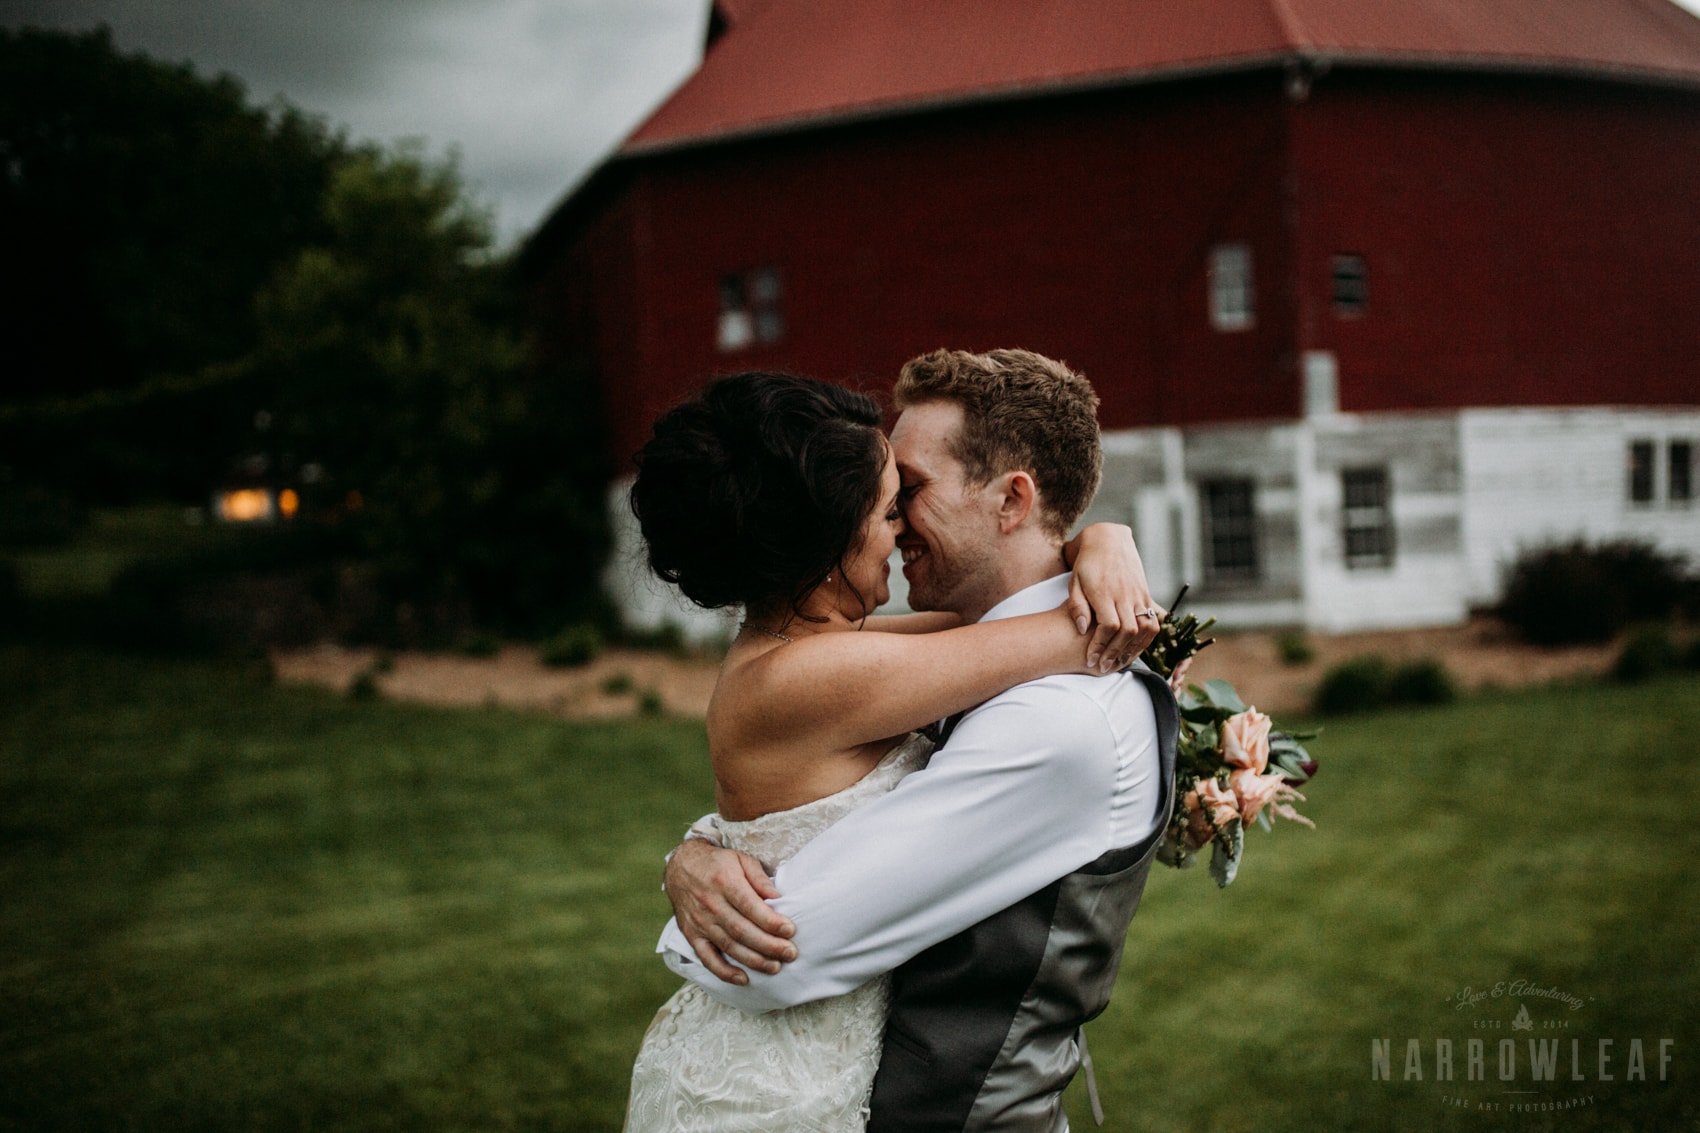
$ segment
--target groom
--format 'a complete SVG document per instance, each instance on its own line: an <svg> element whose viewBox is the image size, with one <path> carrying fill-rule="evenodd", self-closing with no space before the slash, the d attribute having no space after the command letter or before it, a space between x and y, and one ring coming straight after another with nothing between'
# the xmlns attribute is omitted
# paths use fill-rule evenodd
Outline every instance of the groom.
<svg viewBox="0 0 1700 1133"><path fill-rule="evenodd" d="M758 863L703 841L688 840L669 861L665 886L677 912L661 943L669 965L722 1001L750 1011L774 1010L846 992L883 972L894 971L892 1003L868 1130L1003 1130L1054 1133L1068 1129L1060 1095L1081 1062L1082 1026L1108 1005L1124 941L1170 807L1177 714L1165 681L1138 665L1108 677L1056 676L1018 686L949 721L928 766L823 832L767 880ZM1061 364L1024 350L978 354L939 351L908 362L895 389L899 416L890 439L903 482L907 533L899 540L914 609L952 611L968 622L1050 610L1069 596L1060 545L1096 490L1100 458L1095 395L1085 380ZM725 965L726 955L746 963L748 976ZM1148 611L1140 629L1156 630Z"/></svg>

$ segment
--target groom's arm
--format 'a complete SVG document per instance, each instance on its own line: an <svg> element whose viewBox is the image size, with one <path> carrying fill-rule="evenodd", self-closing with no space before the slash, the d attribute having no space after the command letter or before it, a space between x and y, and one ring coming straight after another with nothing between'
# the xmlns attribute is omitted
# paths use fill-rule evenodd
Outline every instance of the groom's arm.
<svg viewBox="0 0 1700 1133"><path fill-rule="evenodd" d="M671 968L726 1003L751 1011L773 1010L846 992L1078 868L1113 847L1118 761L1114 732L1098 701L1059 682L1046 681L1014 689L966 716L928 768L909 775L895 790L852 813L819 835L776 873L775 880L782 896L769 904L794 923L797 958L776 974L747 970L747 985L726 984L701 965L677 923L670 923L660 945ZM1156 809L1155 758L1135 762L1152 770L1148 811ZM1144 735L1155 744L1154 719Z"/></svg>

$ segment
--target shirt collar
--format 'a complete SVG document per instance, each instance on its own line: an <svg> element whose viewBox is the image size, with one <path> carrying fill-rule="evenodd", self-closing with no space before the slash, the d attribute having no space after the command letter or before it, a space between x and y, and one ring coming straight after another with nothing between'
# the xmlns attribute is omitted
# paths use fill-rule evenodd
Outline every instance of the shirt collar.
<svg viewBox="0 0 1700 1133"><path fill-rule="evenodd" d="M1063 572L1021 590L1007 597L993 607L981 618L982 622L1042 612L1053 609L1067 600L1072 572Z"/></svg>

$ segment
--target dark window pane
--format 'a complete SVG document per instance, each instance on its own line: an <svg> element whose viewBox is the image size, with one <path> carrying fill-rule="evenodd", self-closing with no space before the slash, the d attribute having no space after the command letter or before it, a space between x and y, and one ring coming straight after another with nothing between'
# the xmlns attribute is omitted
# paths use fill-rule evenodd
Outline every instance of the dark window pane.
<svg viewBox="0 0 1700 1133"><path fill-rule="evenodd" d="M1390 497L1389 476L1385 467L1342 469L1343 504L1342 523L1346 564L1349 569L1392 566L1394 551L1394 532L1389 501Z"/></svg>
<svg viewBox="0 0 1700 1133"><path fill-rule="evenodd" d="M1671 503L1687 502L1692 499L1693 447L1690 441L1670 441L1668 452L1669 474L1669 486L1668 497Z"/></svg>
<svg viewBox="0 0 1700 1133"><path fill-rule="evenodd" d="M1333 258L1333 303L1338 314L1359 314L1367 310L1368 299L1367 284L1367 265L1364 257L1357 255L1338 255Z"/></svg>
<svg viewBox="0 0 1700 1133"><path fill-rule="evenodd" d="M1248 479L1210 481L1204 482L1205 513L1206 575L1213 582L1255 582L1259 573L1256 517L1254 505L1254 484Z"/></svg>
<svg viewBox="0 0 1700 1133"><path fill-rule="evenodd" d="M1650 440L1635 440L1629 445L1629 500L1634 503L1651 503L1654 497L1654 443Z"/></svg>
<svg viewBox="0 0 1700 1133"><path fill-rule="evenodd" d="M728 274L721 277L719 287L720 305L722 312L744 310L747 306L745 283L742 274Z"/></svg>

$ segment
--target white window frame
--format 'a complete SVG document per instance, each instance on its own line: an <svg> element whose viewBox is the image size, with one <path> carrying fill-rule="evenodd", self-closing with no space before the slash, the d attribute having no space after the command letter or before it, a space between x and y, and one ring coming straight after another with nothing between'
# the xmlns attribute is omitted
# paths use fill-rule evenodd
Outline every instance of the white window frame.
<svg viewBox="0 0 1700 1133"><path fill-rule="evenodd" d="M720 278L719 289L720 312L718 317L716 339L719 350L724 353L733 353L760 344L772 343L784 337L785 325L782 310L782 279L777 267L763 266L724 273Z"/></svg>
<svg viewBox="0 0 1700 1133"><path fill-rule="evenodd" d="M1232 242L1214 245L1210 250L1208 272L1209 314L1212 327L1219 332L1235 332L1247 330L1255 326L1255 276L1252 249L1248 243Z"/></svg>
<svg viewBox="0 0 1700 1133"><path fill-rule="evenodd" d="M1348 570L1391 569L1395 561L1395 529L1392 512L1392 479L1387 466L1360 466L1341 469L1341 518L1342 556ZM1362 485L1379 485L1378 500L1370 502L1352 500L1354 480ZM1354 542L1374 544L1368 549L1354 550ZM1374 536L1354 540L1354 536Z"/></svg>
<svg viewBox="0 0 1700 1133"><path fill-rule="evenodd" d="M1256 584L1262 577L1262 559L1257 508L1257 484L1251 477L1211 477L1200 482L1199 489L1203 527L1201 539L1206 580L1211 584L1231 586ZM1211 506L1218 495L1240 490L1244 491L1247 513L1224 518ZM1221 548L1242 546L1248 551L1242 562L1238 557L1225 563L1217 554Z"/></svg>

